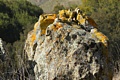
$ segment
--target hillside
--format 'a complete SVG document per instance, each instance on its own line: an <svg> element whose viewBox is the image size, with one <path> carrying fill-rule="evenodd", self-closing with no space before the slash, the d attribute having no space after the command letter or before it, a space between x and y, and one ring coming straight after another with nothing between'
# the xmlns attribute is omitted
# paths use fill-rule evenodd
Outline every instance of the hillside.
<svg viewBox="0 0 120 80"><path fill-rule="evenodd" d="M39 6L39 5L43 4L47 1L49 0L26 0L28 1L35 5Z"/></svg>
<svg viewBox="0 0 120 80"><path fill-rule="evenodd" d="M58 5L62 5L66 8L75 7L80 5L81 4L81 0L43 0L45 1L41 0L27 0L34 4L40 6L43 10L45 13L53 13L54 7ZM38 4L39 4L40 5L38 5Z"/></svg>

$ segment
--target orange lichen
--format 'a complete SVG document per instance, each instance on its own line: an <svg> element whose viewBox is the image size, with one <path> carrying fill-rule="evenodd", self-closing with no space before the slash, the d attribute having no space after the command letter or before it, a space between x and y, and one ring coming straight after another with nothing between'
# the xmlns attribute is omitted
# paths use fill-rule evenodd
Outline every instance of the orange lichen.
<svg viewBox="0 0 120 80"><path fill-rule="evenodd" d="M46 30L46 29L48 26L48 25L52 24L57 16L56 14L42 14L44 15L40 15L40 27L42 32L40 33L45 34Z"/></svg>
<svg viewBox="0 0 120 80"><path fill-rule="evenodd" d="M63 27L60 23L56 23L56 29L60 29L59 28Z"/></svg>
<svg viewBox="0 0 120 80"><path fill-rule="evenodd" d="M96 28L94 29L93 30L92 28L91 33L93 33L93 34L99 41L100 42L102 43L103 52L108 59L108 40L107 35L106 37L103 33L99 32Z"/></svg>
<svg viewBox="0 0 120 80"><path fill-rule="evenodd" d="M92 29L92 31L94 34L100 41L101 43L102 41L103 45L107 47L108 45L108 40L107 35L106 37L103 33L99 32L96 28L94 29Z"/></svg>
<svg viewBox="0 0 120 80"><path fill-rule="evenodd" d="M41 35L46 33L46 30L45 29L41 31Z"/></svg>
<svg viewBox="0 0 120 80"><path fill-rule="evenodd" d="M30 41L31 45L33 45L35 40L36 40L36 35L34 34L32 34L31 39L31 43Z"/></svg>
<svg viewBox="0 0 120 80"><path fill-rule="evenodd" d="M98 28L97 25L94 20L90 17L86 16L85 18L88 22L88 23L94 27L94 28Z"/></svg>
<svg viewBox="0 0 120 80"><path fill-rule="evenodd" d="M70 22L74 20L75 22L77 18L77 11L76 10L72 11L70 9L68 10L60 10L59 13L59 19L60 19L65 22Z"/></svg>
<svg viewBox="0 0 120 80"><path fill-rule="evenodd" d="M84 27L88 25L92 25L89 27L93 26L94 28L98 28L96 23L95 22L92 18L87 16L83 13L79 10L81 9L75 9L74 11L68 10L60 10L58 16L59 14L59 19L61 19L61 21L65 22L69 22L73 21L79 24L84 26Z"/></svg>
<svg viewBox="0 0 120 80"><path fill-rule="evenodd" d="M90 25L94 27L94 28L98 28L96 23L95 22L91 17L85 16L85 14L83 15L79 13L77 15L78 24L85 25ZM86 21L88 21L88 24L86 24Z"/></svg>
<svg viewBox="0 0 120 80"><path fill-rule="evenodd" d="M67 17L68 19L69 15L69 12L71 11L67 10L61 10L59 11L59 15L60 19L62 17Z"/></svg>
<svg viewBox="0 0 120 80"><path fill-rule="evenodd" d="M59 23L53 24L55 25L50 26L50 30L58 31L57 30L62 27L63 27L61 23L57 22Z"/></svg>
<svg viewBox="0 0 120 80"><path fill-rule="evenodd" d="M84 18L83 17L79 12L77 15L78 24L85 25L85 23L86 19Z"/></svg>
<svg viewBox="0 0 120 80"><path fill-rule="evenodd" d="M85 25L86 18L85 20L84 18L79 20L79 24Z"/></svg>
<svg viewBox="0 0 120 80"><path fill-rule="evenodd" d="M69 18L71 13L70 10L60 10L59 13L59 19L61 19L63 21L68 21Z"/></svg>

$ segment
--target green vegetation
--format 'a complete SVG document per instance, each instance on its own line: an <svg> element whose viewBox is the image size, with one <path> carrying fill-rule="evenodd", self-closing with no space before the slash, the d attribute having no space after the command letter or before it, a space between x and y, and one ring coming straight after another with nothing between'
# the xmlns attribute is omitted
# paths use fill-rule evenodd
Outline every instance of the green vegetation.
<svg viewBox="0 0 120 80"><path fill-rule="evenodd" d="M4 1L0 1L0 36L4 41L12 43L16 41L16 40L20 40L20 33L24 33L22 32L28 28L26 25L33 23L35 23L40 14L43 13L42 9L39 8L35 6L31 5L32 4L26 1L21 0L15 1L17 0L12 1L8 0L2 0Z"/></svg>
<svg viewBox="0 0 120 80"><path fill-rule="evenodd" d="M30 73L28 69L31 68L24 64L27 64L25 58L25 53L24 55L23 51L25 40L27 37L28 32L33 29L33 27L34 23L38 20L39 16L39 15L43 13L43 10L40 8L34 5L33 5L25 0L0 0L0 38L2 38L5 42L5 46L6 54L3 56L6 58L2 62L0 58L1 65L0 63L0 80L8 80L6 79L15 80L13 79L20 80L24 80L28 78L30 78ZM32 74L34 73L31 70ZM32 78L32 75L31 76Z"/></svg>
<svg viewBox="0 0 120 80"><path fill-rule="evenodd" d="M114 40L119 40L120 32L119 33L120 27L120 22L119 24L120 18L120 13L119 15L120 9L119 0L110 0L106 1L102 0L98 1L100 0L93 0L91 1L87 0L83 0L83 5L79 7L82 8L88 15L92 15L91 16L96 22L99 26L99 29L103 32L108 36L111 41L111 39Z"/></svg>
<svg viewBox="0 0 120 80"><path fill-rule="evenodd" d="M118 4L120 4L120 0L106 0L108 1L102 0L82 0L83 4L80 6L78 7L81 9L88 15L89 15L95 20L99 27L99 30L109 37L110 43L109 41L110 47L110 52L112 53L113 57L113 61L116 67L120 66L119 64L120 63L120 5ZM115 62L119 62L119 63L117 63Z"/></svg>

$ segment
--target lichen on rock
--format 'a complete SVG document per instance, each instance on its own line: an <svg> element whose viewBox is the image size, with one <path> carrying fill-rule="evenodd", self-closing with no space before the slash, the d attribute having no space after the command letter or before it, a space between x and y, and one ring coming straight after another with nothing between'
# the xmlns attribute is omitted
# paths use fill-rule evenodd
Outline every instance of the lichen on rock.
<svg viewBox="0 0 120 80"><path fill-rule="evenodd" d="M109 54L108 38L101 32L100 33L96 27L94 27L95 22L94 24L90 23L89 22L87 18L84 18L84 24L86 25L82 25L76 17L78 15L80 15L79 11L75 11L70 11L70 15L67 10L63 10L57 14L45 14L41 15L38 21L35 25L33 30L30 32L28 34L24 49L28 57L28 60L32 60L36 62L36 64L34 68L35 76L36 80L112 80L112 74L111 57ZM76 12L76 15L73 15L72 12ZM66 12L67 12L67 16L66 17Z"/></svg>

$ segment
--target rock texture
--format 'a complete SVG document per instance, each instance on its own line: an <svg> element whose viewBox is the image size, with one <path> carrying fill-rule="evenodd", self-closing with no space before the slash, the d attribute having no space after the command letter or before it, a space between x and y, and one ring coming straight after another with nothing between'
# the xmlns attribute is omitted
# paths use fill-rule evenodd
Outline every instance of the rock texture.
<svg viewBox="0 0 120 80"><path fill-rule="evenodd" d="M3 42L1 38L0 39L0 60L4 61L2 60L4 60L5 51L3 46Z"/></svg>
<svg viewBox="0 0 120 80"><path fill-rule="evenodd" d="M112 71L111 56L110 56L107 43L106 42L106 46L104 43L106 39L106 36L100 32L97 31L97 29L95 29L97 32L94 33L94 29L93 29L89 32L84 29L74 21L68 22L64 22L54 16L53 18L48 19L44 20L40 18L36 24L35 25L34 29L30 32L29 31L28 36L25 45L24 50L28 57L28 60L31 60L36 62L36 64L34 67L35 76L36 80L112 80L112 75L113 77ZM48 23L48 26L43 29L40 28L45 26L41 24L41 20L42 21L48 22L51 21L51 23ZM105 40L101 40L104 39L105 37ZM45 23L46 26L47 23ZM49 16L51 15L46 15Z"/></svg>
<svg viewBox="0 0 120 80"><path fill-rule="evenodd" d="M3 47L3 42L1 38L0 39L0 54L5 54L5 51Z"/></svg>

